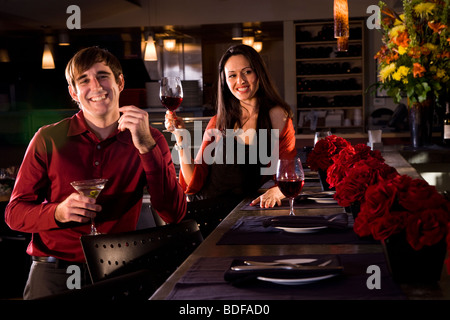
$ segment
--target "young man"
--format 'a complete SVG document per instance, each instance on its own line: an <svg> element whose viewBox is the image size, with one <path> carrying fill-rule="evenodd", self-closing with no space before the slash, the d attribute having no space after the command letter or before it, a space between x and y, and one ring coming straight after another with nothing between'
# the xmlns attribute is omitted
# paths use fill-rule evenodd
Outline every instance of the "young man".
<svg viewBox="0 0 450 320"><path fill-rule="evenodd" d="M119 96L124 87L124 79L119 61L106 50L95 47L80 50L68 63L66 73L70 95L79 105L80 111L72 117L42 128L36 133L29 145L17 177L15 186L5 213L6 222L12 229L33 234L27 251L32 257L33 262L24 294L24 299L31 299L61 292L67 289L67 265L78 264L84 268L84 258L79 237L90 232L90 219L95 218L97 230L101 233L114 233L134 230L139 217L144 186L148 189L153 207L166 223L176 223L183 219L186 209L186 201L182 188L178 183L169 148L162 134L156 129L149 127L148 114L135 106L119 106ZM105 178L109 180L96 200L77 193L70 184L74 180Z"/></svg>

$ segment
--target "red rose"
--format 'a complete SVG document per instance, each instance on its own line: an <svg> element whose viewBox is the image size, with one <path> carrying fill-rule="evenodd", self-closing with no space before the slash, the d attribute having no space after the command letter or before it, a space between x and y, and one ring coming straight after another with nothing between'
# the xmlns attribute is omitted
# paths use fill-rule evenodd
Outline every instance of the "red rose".
<svg viewBox="0 0 450 320"><path fill-rule="evenodd" d="M365 194L364 201L361 205L361 212L367 212L369 215L369 222L384 215L388 213L393 205L397 195L397 189L388 181L383 180L378 183L368 187Z"/></svg>
<svg viewBox="0 0 450 320"><path fill-rule="evenodd" d="M411 179L408 185L408 188L403 190L399 193L399 203L407 210L412 212L416 211L420 211L431 208L438 208L444 205L446 201L445 200L442 195L439 194L434 186L429 185L425 180L419 179Z"/></svg>
<svg viewBox="0 0 450 320"><path fill-rule="evenodd" d="M317 171L319 169L326 171L331 164L333 163L332 159L333 155L337 154L346 146L350 145L348 141L342 138L335 135L332 135L318 141L314 147L314 149L309 153L307 161L307 165L313 170Z"/></svg>
<svg viewBox="0 0 450 320"><path fill-rule="evenodd" d="M346 176L335 186L336 190L335 198L338 202L338 204L344 207L348 206L357 201L362 202L366 191L367 187L378 182L380 178L388 179L397 175L398 175L397 171L392 167L380 161L379 159L369 156L369 158L358 162L348 171Z"/></svg>
<svg viewBox="0 0 450 320"><path fill-rule="evenodd" d="M362 199L365 193L367 186L372 184L373 176L373 172L370 167L366 163L362 161L354 166L347 174L342 181L338 183L335 187L336 189L336 193L334 197L338 202L339 205L344 207L349 206L354 202L359 201Z"/></svg>
<svg viewBox="0 0 450 320"><path fill-rule="evenodd" d="M354 150L353 146L349 145L343 149L336 155L332 157L333 164L328 168L327 175L327 182L329 183L330 187L334 187L345 177L353 158L355 150Z"/></svg>
<svg viewBox="0 0 450 320"><path fill-rule="evenodd" d="M359 143L361 144L357 144L354 146L355 152L355 156L354 156L352 161L357 162L361 160L370 158L370 157L378 159L381 163L385 161L380 152L380 151L376 150L372 151L370 147L365 144Z"/></svg>
<svg viewBox="0 0 450 320"><path fill-rule="evenodd" d="M370 225L371 233L376 240L383 240L388 238L388 237L401 231L405 228L405 221L408 213L404 211L393 211L387 213L383 216L379 218L374 220Z"/></svg>
<svg viewBox="0 0 450 320"><path fill-rule="evenodd" d="M371 231L368 220L368 216L367 212L363 212L361 211L356 218L354 222L353 228L356 234L360 236L361 237L369 236L371 235Z"/></svg>
<svg viewBox="0 0 450 320"><path fill-rule="evenodd" d="M438 243L446 233L448 221L447 218L447 212L442 209L427 209L422 212L411 215L408 217L406 227L406 237L408 242L415 250L419 250L425 245L429 246Z"/></svg>
<svg viewBox="0 0 450 320"><path fill-rule="evenodd" d="M333 164L329 168L327 174L327 181L331 187L335 187L347 174L352 167L361 160L375 159L377 162L382 163L385 161L381 154L378 150L372 151L367 145L363 144L358 144L354 146L354 147L350 145L344 148L340 153L333 157Z"/></svg>
<svg viewBox="0 0 450 320"><path fill-rule="evenodd" d="M325 139L321 139L316 144L313 150L309 153L307 161L307 165L311 168L311 170L317 171L319 168L326 171L328 167L333 163L331 159L336 149L334 144Z"/></svg>

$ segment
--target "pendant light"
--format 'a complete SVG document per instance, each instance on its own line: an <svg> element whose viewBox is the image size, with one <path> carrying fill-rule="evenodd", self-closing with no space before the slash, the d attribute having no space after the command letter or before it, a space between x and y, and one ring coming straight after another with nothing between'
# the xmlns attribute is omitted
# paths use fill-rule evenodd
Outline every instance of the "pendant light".
<svg viewBox="0 0 450 320"><path fill-rule="evenodd" d="M262 51L263 44L262 41L254 41L253 46L253 47L258 53Z"/></svg>
<svg viewBox="0 0 450 320"><path fill-rule="evenodd" d="M42 69L55 69L55 65L53 56L49 46L47 43L45 43L44 48L42 60Z"/></svg>
<svg viewBox="0 0 450 320"><path fill-rule="evenodd" d="M156 49L155 42L152 35L152 32L148 32L146 39L147 39L144 52L144 60L147 61L157 61L157 54ZM148 23L149 27L151 25L150 12L150 1L147 2L148 10Z"/></svg>
<svg viewBox="0 0 450 320"><path fill-rule="evenodd" d="M176 39L170 38L166 38L168 39L164 39L163 42L164 48L168 51L174 51L174 50L176 46Z"/></svg>
<svg viewBox="0 0 450 320"><path fill-rule="evenodd" d="M149 34L147 39L144 54L144 60L147 61L157 61L157 55L156 50L155 43L151 34Z"/></svg>
<svg viewBox="0 0 450 320"><path fill-rule="evenodd" d="M334 35L337 40L337 51L347 51L348 49L349 27L349 23L348 4L347 0L334 0Z"/></svg>

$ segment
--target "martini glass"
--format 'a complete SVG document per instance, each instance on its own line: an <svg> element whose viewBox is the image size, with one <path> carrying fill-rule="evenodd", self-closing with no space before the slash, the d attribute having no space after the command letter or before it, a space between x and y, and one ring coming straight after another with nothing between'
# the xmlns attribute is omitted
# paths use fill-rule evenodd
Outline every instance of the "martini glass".
<svg viewBox="0 0 450 320"><path fill-rule="evenodd" d="M105 186L108 179L92 179L89 180L74 181L70 183L74 188L77 191L82 195L96 199ZM94 220L95 219L91 218L91 235L96 235L101 234L97 230L95 226Z"/></svg>
<svg viewBox="0 0 450 320"><path fill-rule="evenodd" d="M304 183L304 173L302 165L300 158L297 157L293 159L282 159L278 160L278 163L276 177L278 187L285 197L289 198L290 204L290 211L289 215L295 215L293 206L295 197L299 195L303 187Z"/></svg>

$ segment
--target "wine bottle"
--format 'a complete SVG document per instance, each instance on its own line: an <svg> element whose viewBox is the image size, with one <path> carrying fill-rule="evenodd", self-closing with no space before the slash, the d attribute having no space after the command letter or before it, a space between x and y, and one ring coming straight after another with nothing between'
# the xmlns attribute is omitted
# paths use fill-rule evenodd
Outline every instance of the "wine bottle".
<svg viewBox="0 0 450 320"><path fill-rule="evenodd" d="M446 110L445 114L443 118L444 121L443 126L443 141L444 145L449 146L450 146L450 110L449 103L447 100L446 105Z"/></svg>

